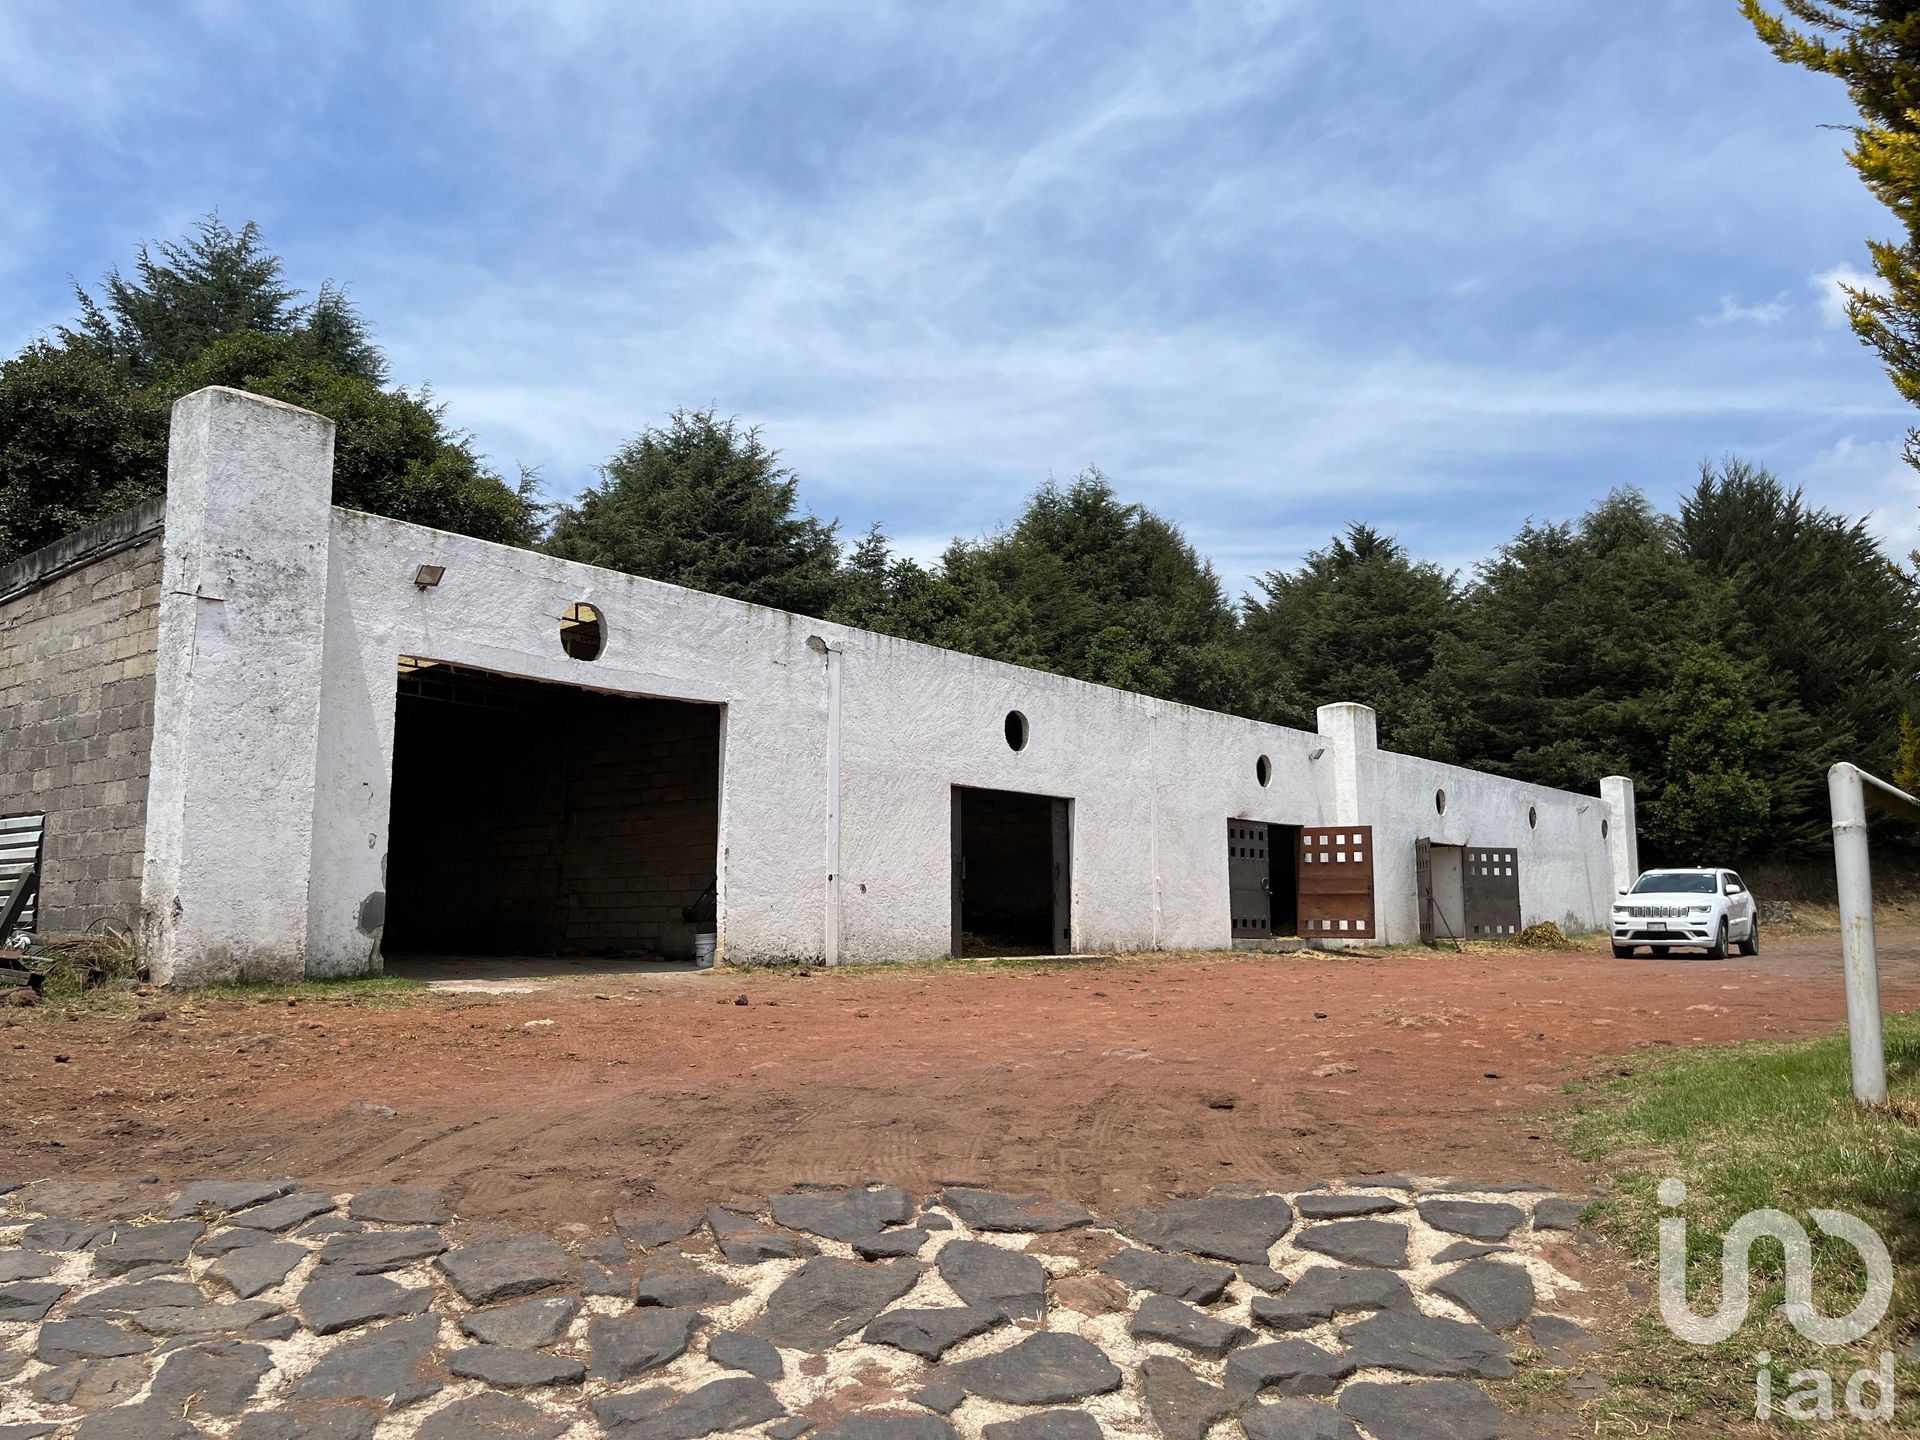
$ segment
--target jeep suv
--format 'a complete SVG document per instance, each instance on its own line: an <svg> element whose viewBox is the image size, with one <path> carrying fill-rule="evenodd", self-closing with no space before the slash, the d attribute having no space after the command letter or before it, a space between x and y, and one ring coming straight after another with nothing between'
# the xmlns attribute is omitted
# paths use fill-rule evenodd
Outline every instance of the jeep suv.
<svg viewBox="0 0 1920 1440"><path fill-rule="evenodd" d="M1614 956L1625 959L1642 945L1657 953L1682 948L1704 948L1714 959L1728 956L1730 944L1737 944L1740 954L1753 955L1760 951L1757 902L1737 872L1721 869L1697 868L1647 871L1638 878L1631 890L1618 896L1612 908L1610 931Z"/></svg>

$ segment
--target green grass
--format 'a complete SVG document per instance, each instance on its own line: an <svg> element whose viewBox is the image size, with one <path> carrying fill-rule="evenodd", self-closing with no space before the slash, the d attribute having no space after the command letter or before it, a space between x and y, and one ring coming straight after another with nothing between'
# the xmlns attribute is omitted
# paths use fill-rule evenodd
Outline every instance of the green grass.
<svg viewBox="0 0 1920 1440"><path fill-rule="evenodd" d="M306 1001L327 1001L352 1004L383 1004L398 1003L427 994L430 988L423 980L395 975L379 975L328 979L313 979L290 983L244 980L215 983L184 994L193 1001L221 1000L260 1003L272 1003L295 999Z"/></svg>
<svg viewBox="0 0 1920 1440"><path fill-rule="evenodd" d="M264 1005L298 1001L367 1006L405 1003L431 992L423 981L397 976L379 976L308 980L290 984L252 981L218 983L183 991L167 991L155 986L146 996L121 988L119 981L130 977L110 972L107 982L91 989L82 987L80 969L57 963L49 971L41 1007L7 1011L8 1018L18 1024L82 1017L114 1018L155 1007L190 1011L218 1002Z"/></svg>
<svg viewBox="0 0 1920 1440"><path fill-rule="evenodd" d="M1780 1415L1790 1373L1805 1367L1834 1375L1839 1419L1828 1434L1912 1434L1920 1424L1920 1364L1897 1363L1898 1418L1892 1427L1864 1426L1848 1418L1839 1397L1850 1375L1911 1342L1920 1313L1920 1014L1888 1016L1887 1045L1892 1105L1871 1111L1852 1101L1845 1033L1812 1041L1742 1045L1632 1061L1632 1072L1595 1090L1566 1124L1574 1151L1609 1174L1614 1193L1593 1210L1593 1220L1634 1254L1648 1288L1657 1284L1658 1220L1679 1213L1688 1221L1688 1299L1696 1315L1718 1307L1722 1235L1746 1212L1771 1206L1806 1225L1813 1238L1816 1305L1826 1315L1850 1312L1864 1291L1864 1269L1851 1246L1818 1233L1807 1214L1814 1207L1850 1212L1873 1226L1887 1245L1897 1274L1894 1301L1881 1327L1851 1347L1822 1347L1802 1338L1774 1308L1784 1303L1784 1255L1778 1244L1763 1239L1751 1252L1752 1304L1746 1326L1721 1346L1695 1347L1670 1334L1650 1293L1634 1318L1628 1342L1605 1366L1614 1388L1599 1404L1599 1434L1643 1434L1675 1420L1754 1425L1756 1354L1771 1352L1776 1426L1820 1433ZM1685 1181L1688 1201L1677 1213L1660 1207L1655 1187L1669 1175Z"/></svg>

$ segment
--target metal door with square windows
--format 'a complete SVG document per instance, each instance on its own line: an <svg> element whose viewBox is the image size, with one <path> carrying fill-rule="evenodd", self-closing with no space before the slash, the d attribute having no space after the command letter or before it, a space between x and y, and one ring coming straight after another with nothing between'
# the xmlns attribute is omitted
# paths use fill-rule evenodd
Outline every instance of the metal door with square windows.
<svg viewBox="0 0 1920 1440"><path fill-rule="evenodd" d="M1269 828L1265 823L1242 820L1230 820L1228 836L1232 939L1237 940L1264 940L1272 937L1272 897L1270 885Z"/></svg>
<svg viewBox="0 0 1920 1440"><path fill-rule="evenodd" d="M1466 846L1463 857L1464 918L1468 937L1481 938L1517 935L1522 927L1517 850Z"/></svg>
<svg viewBox="0 0 1920 1440"><path fill-rule="evenodd" d="M1369 939L1375 936L1373 840L1371 826L1302 827L1298 871L1300 935L1308 939L1347 938Z"/></svg>

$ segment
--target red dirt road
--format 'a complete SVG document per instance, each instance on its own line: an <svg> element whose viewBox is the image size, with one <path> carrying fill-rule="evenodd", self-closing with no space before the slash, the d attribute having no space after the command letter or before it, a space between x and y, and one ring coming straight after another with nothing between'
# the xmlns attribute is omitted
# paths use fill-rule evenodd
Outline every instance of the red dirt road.
<svg viewBox="0 0 1920 1440"><path fill-rule="evenodd" d="M346 1187L396 1180L442 1182L465 1216L528 1225L602 1222L613 1210L658 1197L679 1203L759 1196L797 1181L884 1179L921 1192L954 1177L1079 1200L1103 1210L1232 1182L1270 1184L1393 1171L1580 1183L1584 1172L1537 1127L1565 1083L1634 1048L1788 1036L1830 1029L1844 1014L1836 935L1776 940L1759 960L1613 960L1603 952L1155 957L1043 968L907 967L840 972L586 977L529 995L428 994L387 1006L148 997L166 1018L138 1020L134 1009L13 1019L0 1037L0 1178L94 1180L283 1175ZM1889 1006L1920 1006L1920 930L1882 932L1883 984Z"/></svg>

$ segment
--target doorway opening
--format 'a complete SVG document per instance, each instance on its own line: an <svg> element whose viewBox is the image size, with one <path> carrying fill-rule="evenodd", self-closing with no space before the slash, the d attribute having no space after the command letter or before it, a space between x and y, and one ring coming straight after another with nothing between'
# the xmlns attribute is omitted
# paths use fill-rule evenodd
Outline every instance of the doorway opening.
<svg viewBox="0 0 1920 1440"><path fill-rule="evenodd" d="M1295 938L1299 936L1298 873L1300 826L1273 825L1268 827L1269 892L1272 899L1271 933L1276 938Z"/></svg>
<svg viewBox="0 0 1920 1440"><path fill-rule="evenodd" d="M714 931L723 707L613 694L403 656L396 709L383 954L421 959L463 956L586 956L615 961L692 960L695 935Z"/></svg>
<svg viewBox="0 0 1920 1440"><path fill-rule="evenodd" d="M1071 802L1063 798L956 786L952 790L952 953L957 956L1067 954L1071 947Z"/></svg>
<svg viewBox="0 0 1920 1440"><path fill-rule="evenodd" d="M1457 941L1468 936L1465 908L1465 879L1464 846L1433 844L1428 842L1426 852L1425 872L1422 887L1421 928L1423 941L1431 943L1437 940Z"/></svg>
<svg viewBox="0 0 1920 1440"><path fill-rule="evenodd" d="M1257 943L1269 940L1299 937L1298 867L1300 827L1272 824L1235 818L1228 821L1228 847L1232 937L1236 942Z"/></svg>

